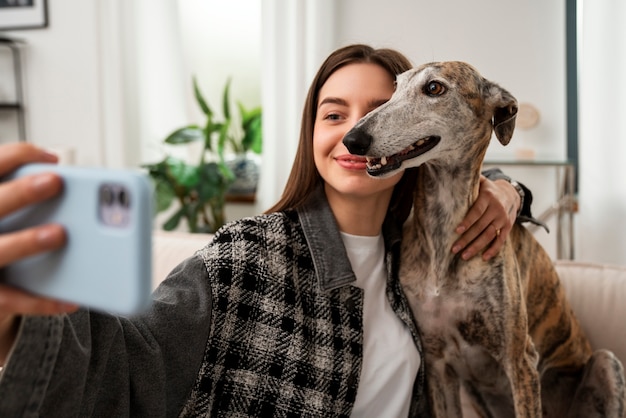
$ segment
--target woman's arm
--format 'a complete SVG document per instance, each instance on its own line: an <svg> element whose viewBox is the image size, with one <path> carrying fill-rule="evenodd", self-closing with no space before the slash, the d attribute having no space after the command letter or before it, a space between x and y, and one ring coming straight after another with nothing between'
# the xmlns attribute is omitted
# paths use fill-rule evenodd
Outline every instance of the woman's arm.
<svg viewBox="0 0 626 418"><path fill-rule="evenodd" d="M94 414L105 416L178 416L197 376L202 361L211 322L211 295L208 285L206 268L200 257L191 257L176 268L154 293L154 301L150 309L142 315L130 318L123 318L81 309L69 315L23 316L13 349L0 381L0 416L23 416L28 410L39 416L90 416Z"/></svg>

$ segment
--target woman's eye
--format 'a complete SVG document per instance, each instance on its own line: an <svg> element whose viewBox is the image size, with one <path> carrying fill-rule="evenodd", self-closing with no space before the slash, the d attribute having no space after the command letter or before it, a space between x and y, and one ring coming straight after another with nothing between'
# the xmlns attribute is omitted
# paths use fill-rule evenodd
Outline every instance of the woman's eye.
<svg viewBox="0 0 626 418"><path fill-rule="evenodd" d="M430 96L438 96L443 94L446 90L446 88L440 82L434 81L430 81L432 82L427 83L425 87L425 93Z"/></svg>
<svg viewBox="0 0 626 418"><path fill-rule="evenodd" d="M340 115L338 114L332 113L325 115L325 119L333 121L335 120L339 120L340 119Z"/></svg>

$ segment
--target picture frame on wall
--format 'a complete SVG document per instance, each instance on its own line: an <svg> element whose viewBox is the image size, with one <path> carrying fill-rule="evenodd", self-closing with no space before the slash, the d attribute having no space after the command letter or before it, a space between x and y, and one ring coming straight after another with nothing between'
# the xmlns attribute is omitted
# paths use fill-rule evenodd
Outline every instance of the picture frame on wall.
<svg viewBox="0 0 626 418"><path fill-rule="evenodd" d="M44 28L48 26L47 0L0 0L0 31L31 29Z"/></svg>

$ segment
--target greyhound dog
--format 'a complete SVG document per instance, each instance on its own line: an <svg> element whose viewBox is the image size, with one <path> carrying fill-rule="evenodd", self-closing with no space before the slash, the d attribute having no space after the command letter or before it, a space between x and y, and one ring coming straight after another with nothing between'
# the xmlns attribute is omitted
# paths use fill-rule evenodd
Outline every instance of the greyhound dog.
<svg viewBox="0 0 626 418"><path fill-rule="evenodd" d="M369 175L383 177L411 167L418 167L412 214L404 226L400 273L400 280L421 333L427 379L427 391L432 417L461 417L460 387L467 392L477 413L484 417L625 417L625 392L624 369L619 360L608 350L592 350L566 299L550 258L524 226L515 225L498 255L485 262L479 256L465 261L449 250L458 237L454 230L477 197L483 159L493 132L503 145L507 145L513 134L517 109L516 99L500 86L485 79L470 65L460 62L429 63L399 75L395 92L389 101L361 119L343 140L350 153L367 156ZM494 240L499 235L492 225Z"/></svg>

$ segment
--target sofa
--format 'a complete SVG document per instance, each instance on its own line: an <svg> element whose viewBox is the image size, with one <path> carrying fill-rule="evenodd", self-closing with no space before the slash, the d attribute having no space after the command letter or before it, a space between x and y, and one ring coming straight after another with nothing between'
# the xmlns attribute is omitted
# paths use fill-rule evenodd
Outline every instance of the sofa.
<svg viewBox="0 0 626 418"><path fill-rule="evenodd" d="M626 303L626 266L616 266L585 262L564 260L556 260L555 265L572 307L594 348L604 348L613 351L624 365L626 363ZM210 239L211 235L155 231L153 237L153 286L157 286L177 264L205 245ZM473 414L466 410L465 416L469 418Z"/></svg>

